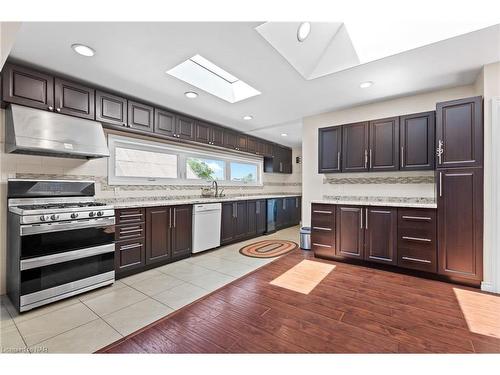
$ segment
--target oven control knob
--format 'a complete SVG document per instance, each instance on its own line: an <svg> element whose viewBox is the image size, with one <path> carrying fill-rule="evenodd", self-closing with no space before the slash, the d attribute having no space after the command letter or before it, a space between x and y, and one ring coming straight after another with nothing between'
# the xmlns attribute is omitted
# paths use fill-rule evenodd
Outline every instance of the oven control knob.
<svg viewBox="0 0 500 375"><path fill-rule="evenodd" d="M93 217L97 214L95 212L89 212L89 217Z"/></svg>
<svg viewBox="0 0 500 375"><path fill-rule="evenodd" d="M43 221L47 221L51 218L50 217L49 215L42 215L41 217L40 215L40 220Z"/></svg>
<svg viewBox="0 0 500 375"><path fill-rule="evenodd" d="M98 211L97 213L97 217L98 215L99 217L104 215L104 211Z"/></svg>
<svg viewBox="0 0 500 375"><path fill-rule="evenodd" d="M73 219L76 219L78 217L78 213L73 213L69 216Z"/></svg>
<svg viewBox="0 0 500 375"><path fill-rule="evenodd" d="M56 214L52 214L54 215L51 215L51 220L58 220L60 216Z"/></svg>

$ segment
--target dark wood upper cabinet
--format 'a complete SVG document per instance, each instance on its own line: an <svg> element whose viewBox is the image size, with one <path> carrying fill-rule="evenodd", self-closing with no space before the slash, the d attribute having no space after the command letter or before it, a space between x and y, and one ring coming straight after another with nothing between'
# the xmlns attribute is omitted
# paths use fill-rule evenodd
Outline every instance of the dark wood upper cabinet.
<svg viewBox="0 0 500 375"><path fill-rule="evenodd" d="M54 104L54 77L50 75L32 69L10 64L6 64L2 70L3 80L3 99L5 102L18 104L46 110L53 110Z"/></svg>
<svg viewBox="0 0 500 375"><path fill-rule="evenodd" d="M95 117L95 90L92 88L58 78L55 78L55 111L64 114L93 120Z"/></svg>
<svg viewBox="0 0 500 375"><path fill-rule="evenodd" d="M175 206L170 208L172 219L172 236L171 234L172 241L171 252L172 258L176 258L188 256L192 250L192 205L184 205L182 206Z"/></svg>
<svg viewBox="0 0 500 375"><path fill-rule="evenodd" d="M155 116L154 123L154 133L169 136L174 136L175 132L176 120L176 114L161 109L155 108L154 111Z"/></svg>
<svg viewBox="0 0 500 375"><path fill-rule="evenodd" d="M258 149L257 140L254 138L249 136L247 139L247 152L258 154Z"/></svg>
<svg viewBox="0 0 500 375"><path fill-rule="evenodd" d="M435 129L435 111L400 116L400 170L430 170L434 169L435 151L434 147Z"/></svg>
<svg viewBox="0 0 500 375"><path fill-rule="evenodd" d="M397 224L398 222L397 209L385 207L366 207L364 217L365 221L364 225L365 229L364 239L365 247L365 259L374 262L390 264L397 264Z"/></svg>
<svg viewBox="0 0 500 375"><path fill-rule="evenodd" d="M128 100L128 127L135 129L149 132L153 132L154 128L154 108L151 106Z"/></svg>
<svg viewBox="0 0 500 375"><path fill-rule="evenodd" d="M443 275L477 281L482 281L483 225L483 169L471 168L469 169L451 169L437 171L438 189L437 205L438 219L438 272Z"/></svg>
<svg viewBox="0 0 500 375"><path fill-rule="evenodd" d="M382 119L370 121L369 126L369 137L370 143L368 159L369 159L369 169L372 171L393 171L399 169L399 117L394 117L392 118Z"/></svg>
<svg viewBox="0 0 500 375"><path fill-rule="evenodd" d="M264 155L268 157L273 157L274 155L274 149L273 144L269 142L265 142L264 145Z"/></svg>
<svg viewBox="0 0 500 375"><path fill-rule="evenodd" d="M240 151L247 151L247 136L243 134L238 134L237 137L237 145L236 149Z"/></svg>
<svg viewBox="0 0 500 375"><path fill-rule="evenodd" d="M482 167L483 163L483 102L482 97L473 97L469 98L438 103L436 107L436 152L441 152L441 155L438 154L436 164L437 168L463 167Z"/></svg>
<svg viewBox="0 0 500 375"><path fill-rule="evenodd" d="M198 142L202 143L211 144L212 140L211 133L211 127L209 124L201 122L196 122L195 135L195 141Z"/></svg>
<svg viewBox="0 0 500 375"><path fill-rule="evenodd" d="M369 122L361 122L342 126L342 156L341 160L343 172L357 172L368 171L369 126Z"/></svg>
<svg viewBox="0 0 500 375"><path fill-rule="evenodd" d="M211 129L211 139L212 145L223 147L224 145L224 130L220 127L216 126L212 126Z"/></svg>
<svg viewBox="0 0 500 375"><path fill-rule="evenodd" d="M127 126L127 99L122 97L100 91L96 91L95 98L95 109L96 113L95 115L96 121L101 121L109 124Z"/></svg>
<svg viewBox="0 0 500 375"><path fill-rule="evenodd" d="M188 117L182 116L177 116L176 135L177 139L178 138L189 140L194 140L195 138L195 123L193 119Z"/></svg>
<svg viewBox="0 0 500 375"><path fill-rule="evenodd" d="M171 256L170 248L171 234L171 216L170 207L154 207L152 208L146 208L146 264L150 264L163 261L169 259Z"/></svg>
<svg viewBox="0 0 500 375"><path fill-rule="evenodd" d="M364 259L364 235L363 214L364 208L360 206L337 206L336 213L336 256L359 259Z"/></svg>
<svg viewBox="0 0 500 375"><path fill-rule="evenodd" d="M322 128L319 129L318 156L318 173L332 173L341 172L341 161L342 139L342 126L332 126L334 127Z"/></svg>
<svg viewBox="0 0 500 375"><path fill-rule="evenodd" d="M224 147L235 149L237 148L237 135L235 132L229 131L225 131L224 134Z"/></svg>

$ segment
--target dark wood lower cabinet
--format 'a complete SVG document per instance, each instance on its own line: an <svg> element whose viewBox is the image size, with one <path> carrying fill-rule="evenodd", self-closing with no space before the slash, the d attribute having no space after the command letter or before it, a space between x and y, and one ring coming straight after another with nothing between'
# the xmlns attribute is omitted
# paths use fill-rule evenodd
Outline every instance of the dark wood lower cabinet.
<svg viewBox="0 0 500 375"><path fill-rule="evenodd" d="M171 208L173 224L172 222L171 249L172 258L175 259L182 257L186 257L190 256L192 249L192 205L184 205L182 206L175 206Z"/></svg>
<svg viewBox="0 0 500 375"><path fill-rule="evenodd" d="M336 215L336 230L337 234L336 245L336 255L349 258L362 259L364 258L364 241L363 218L363 214L364 208L361 206L337 206Z"/></svg>
<svg viewBox="0 0 500 375"><path fill-rule="evenodd" d="M335 235L336 233L336 205L316 204L312 204L311 215L311 250L314 251L314 254L320 257L326 257L331 258L335 257L336 241Z"/></svg>
<svg viewBox="0 0 500 375"><path fill-rule="evenodd" d="M172 224L171 211L170 207L154 207L146 209L146 264L150 264L168 259L171 257L170 247L171 239L171 228Z"/></svg>
<svg viewBox="0 0 500 375"><path fill-rule="evenodd" d="M438 253L439 273L451 278L463 278L475 281L482 281L483 258L482 254L483 240L483 170L479 168L471 168L469 169L454 169L437 171L438 189Z"/></svg>
<svg viewBox="0 0 500 375"><path fill-rule="evenodd" d="M366 207L364 214L364 230L365 260L393 265L397 263L397 209L385 207Z"/></svg>

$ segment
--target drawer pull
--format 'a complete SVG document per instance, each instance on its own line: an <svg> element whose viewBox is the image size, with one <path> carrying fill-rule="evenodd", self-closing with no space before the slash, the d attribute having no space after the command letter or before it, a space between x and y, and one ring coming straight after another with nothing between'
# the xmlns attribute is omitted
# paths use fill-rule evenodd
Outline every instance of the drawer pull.
<svg viewBox="0 0 500 375"><path fill-rule="evenodd" d="M323 247L327 248L331 248L332 247L331 245L327 245L315 243L313 243L313 246Z"/></svg>
<svg viewBox="0 0 500 375"><path fill-rule="evenodd" d="M405 260L417 262L422 263L431 263L431 261L427 260L420 259L416 258L414 258L403 256L402 259Z"/></svg>
<svg viewBox="0 0 500 375"><path fill-rule="evenodd" d="M423 238L412 237L406 236L402 236L402 239L409 240L424 242L432 242L432 240L431 239Z"/></svg>
<svg viewBox="0 0 500 375"><path fill-rule="evenodd" d="M140 247L144 246L140 243L136 243L127 245L121 247L120 250L127 250L139 247Z"/></svg>
<svg viewBox="0 0 500 375"><path fill-rule="evenodd" d="M433 220L429 217L423 217L411 216L407 216L403 215L402 217L403 219L412 220L430 221Z"/></svg>
<svg viewBox="0 0 500 375"><path fill-rule="evenodd" d="M141 229L136 229L132 230L123 230L119 232L122 235L134 233L140 232L144 231Z"/></svg>
<svg viewBox="0 0 500 375"><path fill-rule="evenodd" d="M326 231L332 231L332 229L330 228L321 227L317 227L313 226L314 231L315 230Z"/></svg>
<svg viewBox="0 0 500 375"><path fill-rule="evenodd" d="M313 213L328 214L332 214L332 211L317 210L313 210Z"/></svg>

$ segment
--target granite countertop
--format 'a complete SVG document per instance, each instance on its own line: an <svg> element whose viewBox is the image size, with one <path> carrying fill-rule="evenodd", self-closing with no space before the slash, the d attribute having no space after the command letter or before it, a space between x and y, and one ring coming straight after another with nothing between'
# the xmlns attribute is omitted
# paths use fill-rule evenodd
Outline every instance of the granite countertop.
<svg viewBox="0 0 500 375"><path fill-rule="evenodd" d="M196 198L181 200L177 199L167 200L132 200L124 199L122 202L116 199L108 200L100 200L101 202L108 203L117 209L124 208L146 207L163 206L178 205L191 204L214 203L229 201L254 200L261 199L281 198L292 197L300 197L300 194L290 194L284 195L266 195L244 196L235 197L231 196L215 198Z"/></svg>
<svg viewBox="0 0 500 375"><path fill-rule="evenodd" d="M437 204L434 202L430 202L426 200L419 201L417 200L407 200L403 199L398 201L396 200L368 200L370 199L362 200L346 200L331 198L325 198L321 200L314 200L310 203L330 204L349 205L376 206L398 207L415 208L437 208Z"/></svg>

